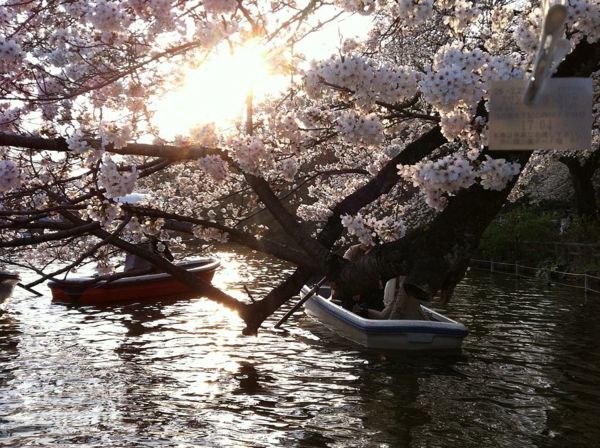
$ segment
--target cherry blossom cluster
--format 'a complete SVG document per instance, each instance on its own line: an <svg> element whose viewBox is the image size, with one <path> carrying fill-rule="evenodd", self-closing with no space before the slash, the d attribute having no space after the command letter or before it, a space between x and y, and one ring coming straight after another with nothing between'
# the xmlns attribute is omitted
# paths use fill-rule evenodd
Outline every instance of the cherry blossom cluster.
<svg viewBox="0 0 600 448"><path fill-rule="evenodd" d="M204 46L211 47L215 46L226 38L234 33L238 30L238 26L236 22L232 21L228 21L224 23L206 21L208 22L202 22L196 25L195 33L195 37L201 41Z"/></svg>
<svg viewBox="0 0 600 448"><path fill-rule="evenodd" d="M372 244L374 235L373 224L370 219L366 219L370 222L365 222L365 218L358 212L355 216L345 215L341 218L342 225L346 228L349 234L356 236L361 244Z"/></svg>
<svg viewBox="0 0 600 448"><path fill-rule="evenodd" d="M49 200L47 193L42 191L37 191L39 192L34 193L31 198L31 206L36 209L42 209L48 206ZM48 184L49 180L48 182L43 183Z"/></svg>
<svg viewBox="0 0 600 448"><path fill-rule="evenodd" d="M281 173L283 177L286 181L291 182L295 179L296 174L298 170L298 166L297 157L291 156L281 160L277 163L278 169Z"/></svg>
<svg viewBox="0 0 600 448"><path fill-rule="evenodd" d="M479 148L486 145L487 139L486 132L486 120L479 116L474 118L468 113L463 110L460 109L447 113L441 115L440 125L442 133L448 141L452 141L456 139L461 139L474 152L478 153Z"/></svg>
<svg viewBox="0 0 600 448"><path fill-rule="evenodd" d="M215 123L206 123L195 127L190 130L189 140L194 142L196 145L200 145L205 147L214 148L218 146L218 138Z"/></svg>
<svg viewBox="0 0 600 448"><path fill-rule="evenodd" d="M93 28L102 34L103 39L107 40L115 33L120 32L130 26L133 22L133 18L126 10L127 5L122 4L105 0L96 0L95 6L90 4L88 17L89 21Z"/></svg>
<svg viewBox="0 0 600 448"><path fill-rule="evenodd" d="M141 224L143 232L148 235L153 235L158 236L161 232L164 226L165 222L164 218L146 218L142 224Z"/></svg>
<svg viewBox="0 0 600 448"><path fill-rule="evenodd" d="M121 127L118 127L111 123L102 122L99 131L99 135L102 140L102 146L105 147L111 143L115 149L119 149L125 147L132 138L132 130L131 125L127 124Z"/></svg>
<svg viewBox="0 0 600 448"><path fill-rule="evenodd" d="M269 229L269 227L265 225L262 224L258 224L254 229L254 235L257 240L261 240Z"/></svg>
<svg viewBox="0 0 600 448"><path fill-rule="evenodd" d="M514 9L504 6L494 8L491 12L491 17L490 21L492 33L497 34L503 33L505 29L509 26L514 16Z"/></svg>
<svg viewBox="0 0 600 448"><path fill-rule="evenodd" d="M297 207L296 214L298 217L306 221L319 222L325 222L333 214L332 210L328 207L321 201L318 201L312 204L301 204Z"/></svg>
<svg viewBox="0 0 600 448"><path fill-rule="evenodd" d="M204 9L208 12L215 14L221 14L233 12L237 8L238 4L235 0L205 0L203 3Z"/></svg>
<svg viewBox="0 0 600 448"><path fill-rule="evenodd" d="M363 46L363 44L355 39L356 38L347 38L342 42L341 53L344 54L351 54L351 53L359 51Z"/></svg>
<svg viewBox="0 0 600 448"><path fill-rule="evenodd" d="M303 136L299 131L300 124L296 114L288 112L284 114L275 116L269 120L269 127L270 131L276 133L280 136L288 139L293 142L299 142L303 140Z"/></svg>
<svg viewBox="0 0 600 448"><path fill-rule="evenodd" d="M506 161L505 159L494 159L486 155L486 160L480 164L478 168L471 162L478 153L472 151L467 158L460 154L445 157L436 161L430 160L407 166L398 165L399 173L405 180L412 182L415 187L419 187L425 195L427 204L438 210L442 210L446 204L445 194L452 194L463 188L467 188L474 184L478 176L481 184L485 189L494 190L502 190L520 170L520 164Z"/></svg>
<svg viewBox="0 0 600 448"><path fill-rule="evenodd" d="M100 161L105 153L104 149L97 149L92 147L85 138L82 130L78 130L66 139L69 149L73 151L74 153L82 155L86 157L82 161L82 166L91 167Z"/></svg>
<svg viewBox="0 0 600 448"><path fill-rule="evenodd" d="M404 236L406 229L404 224L401 220L397 220L389 216L379 220L372 216L363 216L360 212L353 216L347 215L342 216L341 220L342 224L347 230L350 235L356 236L361 244L372 244L376 236L383 242L393 241Z"/></svg>
<svg viewBox="0 0 600 448"><path fill-rule="evenodd" d="M135 166L132 167L132 171L129 173L120 173L116 164L108 155L103 158L98 179L98 184L102 187L106 189L106 196L110 198L122 197L132 193L134 189L137 178L137 172Z"/></svg>
<svg viewBox="0 0 600 448"><path fill-rule="evenodd" d="M486 128L480 118L473 121L474 112L479 101L487 96L492 81L522 78L524 74L523 62L518 54L493 56L477 48L470 50L461 43L452 43L441 48L436 54L432 66L428 67L420 85L424 98L437 109L441 116L441 123L442 133L450 141L460 137L473 148L480 147L484 142L480 134Z"/></svg>
<svg viewBox="0 0 600 448"><path fill-rule="evenodd" d="M21 186L21 177L17 165L13 161L9 160L0 160L0 193L5 193L10 191Z"/></svg>
<svg viewBox="0 0 600 448"><path fill-rule="evenodd" d="M600 5L597 1L591 0L571 0L564 3L567 8L568 15L566 25L571 31L570 40L575 44L584 34L590 43L597 41L600 37ZM528 57L529 62L532 60L538 49L541 32L541 26L543 19L543 12L540 7L535 7L528 12L524 19L519 22L514 32L513 36L520 48Z"/></svg>
<svg viewBox="0 0 600 448"><path fill-rule="evenodd" d="M466 132L464 131L470 128L471 120L471 115L463 111L452 111L441 116L440 124L443 134L448 141L453 141L458 138L463 137L464 139Z"/></svg>
<svg viewBox="0 0 600 448"><path fill-rule="evenodd" d="M541 8L534 8L521 20L518 23L513 33L513 37L516 43L526 56L531 61L536 53L539 46L539 42L541 30L541 25L543 20Z"/></svg>
<svg viewBox="0 0 600 448"><path fill-rule="evenodd" d="M395 67L389 64L381 63L377 64L374 60L359 55L351 54L343 57L333 56L329 59L318 63L313 62L311 68L306 74L306 90L311 98L320 98L324 89L339 88L345 93L350 93L357 106L362 109L368 111L378 101L389 103L394 103L406 100L414 95L417 89L419 78L418 72L412 68L407 66Z"/></svg>
<svg viewBox="0 0 600 448"><path fill-rule="evenodd" d="M256 137L246 138L243 137L239 139L231 139L228 145L233 155L234 160L236 160L242 170L250 174L259 175L264 171L270 170L274 165L274 161L271 153L268 147L264 144L262 140Z"/></svg>
<svg viewBox="0 0 600 448"><path fill-rule="evenodd" d="M434 0L395 0L397 1L383 0L378 1L372 0L336 0L336 4L347 11L359 13L365 15L374 13L378 7L387 7L388 11L396 18L401 18L405 19L408 25L415 26L425 22L431 15L433 11Z"/></svg>
<svg viewBox="0 0 600 448"><path fill-rule="evenodd" d="M228 167L226 163L220 156L216 155L208 155L198 160L198 165L202 171L206 174L217 183L221 183L226 182L229 178L229 171Z"/></svg>
<svg viewBox="0 0 600 448"><path fill-rule="evenodd" d="M132 216L128 223L127 222L126 228L125 230L135 237L139 237L143 234L143 230L141 225L137 216Z"/></svg>
<svg viewBox="0 0 600 448"><path fill-rule="evenodd" d="M439 112L450 112L459 107L473 108L482 96L482 87L478 80L475 72L482 68L487 61L487 54L479 49L469 50L460 43L453 43L443 47L436 53L432 66L428 67L425 74L420 83L421 90L426 101L433 105Z"/></svg>
<svg viewBox="0 0 600 448"><path fill-rule="evenodd" d="M87 151L91 149L88 142L84 137L84 133L82 129L79 129L68 137L66 140L68 148L76 154L82 154Z"/></svg>
<svg viewBox="0 0 600 448"><path fill-rule="evenodd" d="M425 187L428 189L439 190L450 193L455 192L462 188L468 188L474 183L476 175L475 170L470 162L460 154L448 156L436 161L430 160L407 166L398 165L399 173L405 179L411 181L415 187Z"/></svg>
<svg viewBox="0 0 600 448"><path fill-rule="evenodd" d="M117 218L121 215L121 210L120 205L108 200L99 201L95 198L88 203L86 212L89 218L99 223L103 226L108 226L114 223Z"/></svg>
<svg viewBox="0 0 600 448"><path fill-rule="evenodd" d="M185 25L180 13L177 9L173 7L173 3L168 0L127 0L128 7L130 5L140 19L151 24L146 31L151 34L156 34L174 31L178 29L185 29Z"/></svg>
<svg viewBox="0 0 600 448"><path fill-rule="evenodd" d="M567 24L587 37L588 42L592 43L600 39L600 2L593 0L570 0L568 3L568 9L569 13L568 17Z"/></svg>
<svg viewBox="0 0 600 448"><path fill-rule="evenodd" d="M95 269L98 275L110 275L115 271L116 267L114 263L114 258L110 256L107 246L103 246L96 252L95 256L96 262Z"/></svg>
<svg viewBox="0 0 600 448"><path fill-rule="evenodd" d="M220 243L224 243L228 242L228 235L220 230L214 228L210 228L206 227L196 226L193 230L194 236L202 240L207 241L215 241Z"/></svg>
<svg viewBox="0 0 600 448"><path fill-rule="evenodd" d="M521 164L508 162L504 159L496 159L492 158L488 155L486 155L486 160L481 165L477 173L477 174L481 179L481 185L486 189L499 191L506 187L509 181L520 172Z"/></svg>
<svg viewBox="0 0 600 448"><path fill-rule="evenodd" d="M378 116L374 114L370 114L365 116L360 114L353 110L349 110L342 113L337 120L337 127L345 140L352 143L364 144L368 146L373 147L382 143L384 138L384 128Z"/></svg>
<svg viewBox="0 0 600 448"><path fill-rule="evenodd" d="M324 222L332 215L333 208L340 199L340 193L353 191L360 186L364 185L364 181L358 181L356 176L332 176L331 178L323 177L317 177L313 185L310 185L308 189L308 196L316 201L309 204L302 203L297 207L296 214L303 220L317 223ZM319 167L326 171L328 167Z"/></svg>
<svg viewBox="0 0 600 448"><path fill-rule="evenodd" d="M58 97L62 91L64 85L56 78L46 76L38 81L37 87L40 97ZM54 107L58 107L58 105L53 105Z"/></svg>
<svg viewBox="0 0 600 448"><path fill-rule="evenodd" d="M412 26L417 26L423 23L429 19L433 11L434 1L432 0L402 0L395 2L390 2L390 11L394 17L402 18L406 18L408 23Z"/></svg>
<svg viewBox="0 0 600 448"><path fill-rule="evenodd" d="M481 74L481 81L483 90L487 93L493 81L506 80L515 78L522 79L525 75L525 63L520 54L514 54L508 55L493 55L488 56L486 64L482 67Z"/></svg>
<svg viewBox="0 0 600 448"><path fill-rule="evenodd" d="M4 105L0 105L0 132L11 132L15 130L16 126L20 121L20 110L17 108L11 108L3 109L2 106Z"/></svg>
<svg viewBox="0 0 600 448"><path fill-rule="evenodd" d="M375 12L376 6L376 0L336 0L336 4L344 9L349 12L362 14L363 15L367 15L371 14Z"/></svg>
<svg viewBox="0 0 600 448"><path fill-rule="evenodd" d="M462 33L468 26L473 24L481 13L480 9L474 6L473 2L462 0L455 0L453 7L452 14L444 16L444 23L450 27L455 33Z"/></svg>
<svg viewBox="0 0 600 448"><path fill-rule="evenodd" d="M387 216L379 220L375 221L374 228L375 232L380 239L384 242L388 242L396 240L401 238L405 235L406 231L406 227L403 220L397 219L391 216Z"/></svg>
<svg viewBox="0 0 600 448"><path fill-rule="evenodd" d="M0 73L6 73L18 68L24 59L24 53L16 42L0 35Z"/></svg>

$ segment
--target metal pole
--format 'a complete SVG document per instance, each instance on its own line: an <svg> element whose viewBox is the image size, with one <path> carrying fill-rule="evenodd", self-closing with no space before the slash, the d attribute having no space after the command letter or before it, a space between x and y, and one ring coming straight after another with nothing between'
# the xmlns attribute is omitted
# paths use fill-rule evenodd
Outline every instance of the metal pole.
<svg viewBox="0 0 600 448"><path fill-rule="evenodd" d="M278 328L296 311L315 293L317 292L322 285L326 282L327 278L325 277L319 281L307 294L274 325L274 328Z"/></svg>

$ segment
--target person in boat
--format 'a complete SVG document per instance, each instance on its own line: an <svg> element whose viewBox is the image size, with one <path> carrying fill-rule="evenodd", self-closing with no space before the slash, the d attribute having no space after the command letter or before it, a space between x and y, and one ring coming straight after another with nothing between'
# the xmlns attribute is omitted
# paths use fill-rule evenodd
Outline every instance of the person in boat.
<svg viewBox="0 0 600 448"><path fill-rule="evenodd" d="M339 300L344 308L364 317L368 317L369 309L380 311L384 309L384 305L383 300L385 291L381 288L363 294L351 296L344 294L332 285L333 293L332 300ZM358 260L367 254L375 247L374 243L362 243L351 246L344 254L343 258L353 262Z"/></svg>
<svg viewBox="0 0 600 448"><path fill-rule="evenodd" d="M156 267L146 260L132 253L128 253L126 256L124 270L125 272L140 271L157 271ZM160 255L170 261L175 260L165 241L159 241L156 237L152 236L147 241L140 244L140 247L146 248L152 252Z"/></svg>
<svg viewBox="0 0 600 448"><path fill-rule="evenodd" d="M384 292L384 302L385 306L384 310L368 309L368 317L372 319L392 319L415 320L430 320L422 309L418 300L408 295L404 289L405 276L398 276L400 277L390 279L386 284Z"/></svg>

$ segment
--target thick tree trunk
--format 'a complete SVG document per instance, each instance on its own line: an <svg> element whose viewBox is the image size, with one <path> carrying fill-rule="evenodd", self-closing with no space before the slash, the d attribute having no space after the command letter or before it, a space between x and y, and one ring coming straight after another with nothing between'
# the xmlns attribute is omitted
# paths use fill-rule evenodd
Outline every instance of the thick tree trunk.
<svg viewBox="0 0 600 448"><path fill-rule="evenodd" d="M557 159L569 169L570 176L574 190L576 210L578 216L584 220L589 221L598 221L599 219L595 189L592 180L596 171L600 165L600 149L597 149L588 159L583 162L577 157L566 156Z"/></svg>
<svg viewBox="0 0 600 448"><path fill-rule="evenodd" d="M477 246L481 235L503 206L516 180L501 191L484 190L479 184L462 191L450 200L448 206L432 222L397 241L379 246L355 263L351 263L337 259L327 275L338 284L345 293L350 294L362 293L376 287L382 282L399 275L407 276L403 286L408 294L421 300L429 300L441 290L445 301L464 275L472 253ZM513 153L512 160L517 161L523 165L528 162L531 152Z"/></svg>

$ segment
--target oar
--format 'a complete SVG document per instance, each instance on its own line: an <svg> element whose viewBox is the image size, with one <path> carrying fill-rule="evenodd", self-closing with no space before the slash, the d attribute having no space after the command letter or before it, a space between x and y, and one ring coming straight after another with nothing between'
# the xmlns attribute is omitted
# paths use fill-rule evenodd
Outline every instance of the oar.
<svg viewBox="0 0 600 448"><path fill-rule="evenodd" d="M321 286L326 282L327 278L325 277L314 285L312 289L277 322L274 326L274 328L278 328L296 311L314 294L318 291Z"/></svg>

